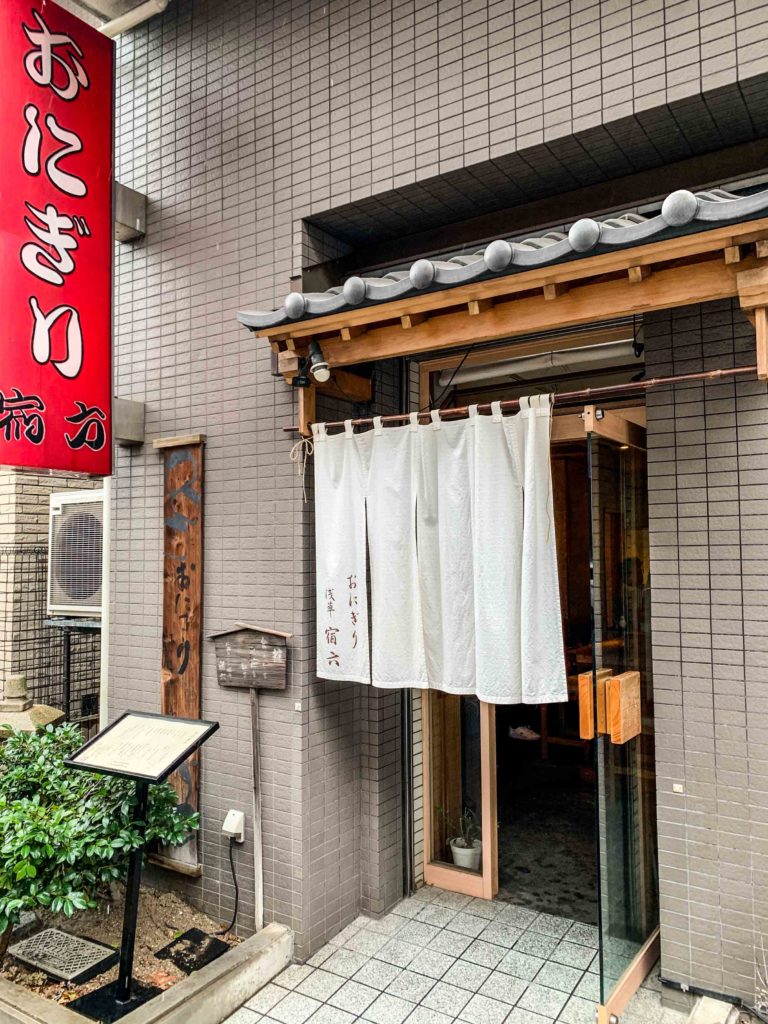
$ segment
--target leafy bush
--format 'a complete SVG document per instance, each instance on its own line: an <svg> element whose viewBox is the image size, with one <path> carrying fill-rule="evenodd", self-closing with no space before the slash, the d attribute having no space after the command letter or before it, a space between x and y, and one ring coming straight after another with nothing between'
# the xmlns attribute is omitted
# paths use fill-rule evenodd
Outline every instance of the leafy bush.
<svg viewBox="0 0 768 1024"><path fill-rule="evenodd" d="M42 908L72 916L76 911L96 906L96 900L110 882L125 878L128 854L146 840L179 846L199 823L198 816L179 811L175 792L167 783L150 787L147 822L130 821L136 801L133 781L67 768L63 763L83 742L79 728L71 723L32 734L15 732L0 747L0 955L6 946L11 929L23 910Z"/></svg>

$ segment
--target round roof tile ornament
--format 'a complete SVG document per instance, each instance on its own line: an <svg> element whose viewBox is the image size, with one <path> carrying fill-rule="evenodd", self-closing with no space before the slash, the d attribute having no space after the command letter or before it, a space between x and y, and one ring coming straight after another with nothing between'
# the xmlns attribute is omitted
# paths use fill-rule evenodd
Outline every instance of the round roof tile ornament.
<svg viewBox="0 0 768 1024"><path fill-rule="evenodd" d="M497 239L488 244L484 251L484 261L489 270L496 272L506 269L512 261L513 251L510 243L505 240Z"/></svg>
<svg viewBox="0 0 768 1024"><path fill-rule="evenodd" d="M349 305L358 305L363 302L366 296L366 287L365 282L360 276L352 276L344 282L342 293L345 300Z"/></svg>
<svg viewBox="0 0 768 1024"><path fill-rule="evenodd" d="M662 205L661 214L664 221L670 226L682 226L691 222L696 215L698 208L698 200L694 194L687 190L678 190L667 196Z"/></svg>
<svg viewBox="0 0 768 1024"><path fill-rule="evenodd" d="M304 295L298 292L291 292L286 297L284 303L284 308L287 316L291 319L295 320L300 318L304 315L306 307L306 303Z"/></svg>
<svg viewBox="0 0 768 1024"><path fill-rule="evenodd" d="M410 267L409 276L412 286L417 289L424 289L428 287L433 283L435 275L435 269L433 263L427 259L419 259Z"/></svg>
<svg viewBox="0 0 768 1024"><path fill-rule="evenodd" d="M571 245L575 252L586 252L593 248L599 240L600 236L600 225L594 219L588 218L582 218L573 224L568 233L568 238Z"/></svg>

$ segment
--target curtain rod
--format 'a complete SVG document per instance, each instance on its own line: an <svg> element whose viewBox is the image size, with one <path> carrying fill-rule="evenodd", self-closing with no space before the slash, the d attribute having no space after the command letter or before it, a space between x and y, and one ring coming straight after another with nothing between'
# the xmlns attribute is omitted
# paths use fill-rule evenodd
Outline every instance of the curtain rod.
<svg viewBox="0 0 768 1024"><path fill-rule="evenodd" d="M652 378L644 380L553 394L554 404L570 401L598 399L622 394L648 390L649 388L686 382L712 380L740 375L757 374L757 365L752 365ZM439 409L441 418L458 418L468 415L468 406ZM407 413L384 415L380 417L382 423L407 422L412 414ZM500 401L502 411L519 409L518 398ZM351 419L352 426L367 426L373 424L373 417ZM491 402L477 404L478 413L491 413ZM325 422L326 427L343 427L347 420ZM418 418L429 421L430 411L418 412ZM298 426L290 426L285 431L298 431Z"/></svg>

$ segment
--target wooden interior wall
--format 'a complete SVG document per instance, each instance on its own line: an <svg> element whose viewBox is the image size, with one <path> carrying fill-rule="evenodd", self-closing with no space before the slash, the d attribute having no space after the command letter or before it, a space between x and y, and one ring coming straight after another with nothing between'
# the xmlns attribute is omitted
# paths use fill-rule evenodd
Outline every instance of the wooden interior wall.
<svg viewBox="0 0 768 1024"><path fill-rule="evenodd" d="M461 770L462 756L461 733L461 697L432 690L429 695L430 733L431 827L432 845L431 860L450 860L450 852L447 848L449 826L459 818L462 812L462 787Z"/></svg>

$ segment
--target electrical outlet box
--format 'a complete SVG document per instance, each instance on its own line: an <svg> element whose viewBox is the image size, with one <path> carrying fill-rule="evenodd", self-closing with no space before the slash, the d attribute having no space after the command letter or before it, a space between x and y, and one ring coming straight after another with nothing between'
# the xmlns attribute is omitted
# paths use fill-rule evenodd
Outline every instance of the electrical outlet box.
<svg viewBox="0 0 768 1024"><path fill-rule="evenodd" d="M227 814L222 827L222 833L226 836L240 843L244 842L245 819L244 812L230 809Z"/></svg>

